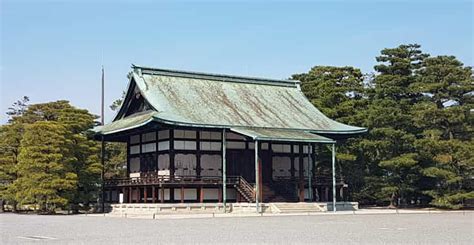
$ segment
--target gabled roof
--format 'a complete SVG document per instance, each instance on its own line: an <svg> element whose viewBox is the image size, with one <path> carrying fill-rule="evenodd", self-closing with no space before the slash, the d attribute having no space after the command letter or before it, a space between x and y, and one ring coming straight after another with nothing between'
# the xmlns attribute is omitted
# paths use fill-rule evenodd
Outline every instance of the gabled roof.
<svg viewBox="0 0 474 245"><path fill-rule="evenodd" d="M366 132L365 128L351 126L337 122L327 117L311 104L301 91L299 85L299 81L289 80L280 80L180 71L133 66L128 92L122 107L112 123L114 130L107 130L108 125L96 129L97 133L106 134L114 133L131 127L130 123L155 121L166 124L195 127L230 128L236 128L254 130L259 128L264 129L296 130L311 133L338 134L354 134ZM143 114L141 118L132 120L125 117L128 108L126 102L132 98L137 91L152 108L152 112ZM128 118L137 117L133 115Z"/></svg>

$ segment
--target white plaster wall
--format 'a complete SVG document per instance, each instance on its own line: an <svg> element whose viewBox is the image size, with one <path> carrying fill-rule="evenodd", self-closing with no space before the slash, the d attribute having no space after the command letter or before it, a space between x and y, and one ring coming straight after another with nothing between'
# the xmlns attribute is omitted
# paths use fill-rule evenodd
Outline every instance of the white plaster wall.
<svg viewBox="0 0 474 245"><path fill-rule="evenodd" d="M185 188L184 191L184 200L197 200L197 189ZM181 190L180 188L176 188L175 190L174 188L174 194L175 200L180 200L181 198Z"/></svg>
<svg viewBox="0 0 474 245"><path fill-rule="evenodd" d="M291 171L290 173L291 167L291 158L289 157L282 157L276 156L272 158L272 174L274 179L276 179L278 177L287 177L291 176Z"/></svg>
<svg viewBox="0 0 474 245"><path fill-rule="evenodd" d="M158 170L169 170L170 161L169 154L160 154L158 157Z"/></svg>
<svg viewBox="0 0 474 245"><path fill-rule="evenodd" d="M222 163L221 156L219 155L202 155L201 158L201 176L221 176L222 174L221 170L222 171L221 167Z"/></svg>
<svg viewBox="0 0 474 245"><path fill-rule="evenodd" d="M170 189L164 189L164 200L170 200ZM161 189L158 189L158 200L161 200Z"/></svg>
<svg viewBox="0 0 474 245"><path fill-rule="evenodd" d="M218 189L213 189L205 188L203 189L204 195L204 200L218 200L219 194L219 193Z"/></svg>
<svg viewBox="0 0 474 245"><path fill-rule="evenodd" d="M196 174L196 155L192 154L177 154L175 157L175 176L195 176Z"/></svg>

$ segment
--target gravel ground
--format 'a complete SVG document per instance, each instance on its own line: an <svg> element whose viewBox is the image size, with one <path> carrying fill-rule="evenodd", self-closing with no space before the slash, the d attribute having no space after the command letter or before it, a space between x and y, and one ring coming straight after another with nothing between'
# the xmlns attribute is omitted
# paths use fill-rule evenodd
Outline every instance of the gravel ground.
<svg viewBox="0 0 474 245"><path fill-rule="evenodd" d="M230 218L170 219L161 220L80 216L51 216L0 214L0 244L110 244L192 244L196 243L217 244L253 243L288 244L346 244L350 243L363 244L473 244L474 238L474 211L464 213L418 214L327 215L315 216L234 217Z"/></svg>

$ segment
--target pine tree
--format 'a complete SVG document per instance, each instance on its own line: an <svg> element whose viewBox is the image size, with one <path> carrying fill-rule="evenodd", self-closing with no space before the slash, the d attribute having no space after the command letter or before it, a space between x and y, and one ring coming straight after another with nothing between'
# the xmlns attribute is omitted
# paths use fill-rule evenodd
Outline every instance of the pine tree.
<svg viewBox="0 0 474 245"><path fill-rule="evenodd" d="M23 128L23 124L12 124L10 125L4 125L0 126L0 199L2 203L0 208L3 210L3 202L6 202L6 204L10 204L14 211L16 211L15 190L11 187L11 183L17 179L17 169L19 150L20 143L22 136Z"/></svg>
<svg viewBox="0 0 474 245"><path fill-rule="evenodd" d="M364 94L365 91L364 82L365 77L358 68L349 67L315 66L307 73L293 75L292 78L301 81L301 90L310 101L320 110L329 117L345 123L356 125L360 125L362 121L361 115L356 112L363 109L367 106L367 100ZM343 178L349 185L349 194L356 193L361 187L364 175L364 169L360 167L360 152L358 149L358 142L362 139L355 137L339 144L337 152L337 166L338 176ZM321 148L318 153L317 173L328 173L329 175L331 166L330 161L330 153L325 148ZM348 196L352 199L355 196Z"/></svg>
<svg viewBox="0 0 474 245"><path fill-rule="evenodd" d="M14 116L6 127L12 127L16 125L24 127L28 125L32 125L38 122L54 122L63 127L62 136L70 143L61 147L70 154L69 170L77 176L77 180L73 191L62 197L67 198L68 207L74 211L77 212L81 203L87 209L90 203L98 198L98 188L100 181L101 166L98 153L99 149L97 142L92 139L92 135L87 130L98 124L94 121L97 117L85 110L81 110L70 105L68 101L60 101L31 105L25 110L23 110L21 115ZM4 140L10 141L16 138L18 143L24 136L20 132L10 131L13 133ZM16 185L6 186L6 193L17 193ZM16 146L17 151L21 151L19 142ZM18 194L14 196L18 199Z"/></svg>
<svg viewBox="0 0 474 245"><path fill-rule="evenodd" d="M125 177L126 172L127 152L127 145L123 143L117 142L110 142L106 144L105 157L105 178L116 178ZM123 90L121 98L116 100L109 106L112 111L118 110L122 104L127 92L124 91Z"/></svg>
<svg viewBox="0 0 474 245"><path fill-rule="evenodd" d="M39 121L32 124L25 126L25 131L21 142L20 153L18 159L18 178L13 185L16 192L16 200L22 205L30 204L38 207L40 212L45 213L53 213L57 207L65 207L68 203L71 195L76 188L77 180L77 175L73 172L73 168L72 164L75 160L70 151L71 142L65 137L66 129L60 123L49 121L45 122Z"/></svg>
<svg viewBox="0 0 474 245"><path fill-rule="evenodd" d="M382 50L380 55L375 59L380 63L374 67L377 73L372 81L371 88L367 91L370 102L367 110L363 113L367 116L365 126L369 127L369 133L366 139L360 143L368 162L371 176L367 181L376 181L378 186L372 189L374 198L389 201L391 206L402 204L412 201L417 194L418 190L416 186L419 174L419 168L417 164L417 154L414 147L414 143L416 139L416 130L412 124L410 114L413 104L421 99L421 94L411 89L410 85L417 81L416 72L421 68L423 60L429 55L423 53L418 44L411 44Z"/></svg>
<svg viewBox="0 0 474 245"><path fill-rule="evenodd" d="M5 202L11 206L15 213L17 208L17 203L15 199L15 191L11 185L17 178L17 168L20 143L24 129L24 125L21 123L14 122L15 118L22 116L28 107L29 97L24 95L23 98L13 103L6 113L9 117L9 124L0 126L0 203L0 207L3 212Z"/></svg>
<svg viewBox="0 0 474 245"><path fill-rule="evenodd" d="M60 123L65 129L65 137L71 141L70 152L74 159L72 163L72 171L78 176L78 180L76 184L75 192L70 197L69 203L73 212L77 212L81 203L87 208L89 203L97 199L98 195L100 180L101 166L99 158L99 146L97 142L92 139L92 135L86 131L96 125L94 121L97 117L91 114L86 110L76 108L70 105L68 101L60 100L60 101L31 105L20 119L30 123L33 121L54 121Z"/></svg>
<svg viewBox="0 0 474 245"><path fill-rule="evenodd" d="M420 161L423 168L421 172L425 178L422 184L423 193L429 195L432 199L431 204L442 208L460 208L465 200L474 198L474 192L471 180L474 175L474 154L473 127L473 116L471 112L473 99L474 81L471 67L466 67L453 56L440 56L424 59L423 68L419 72L420 78L418 82L412 85L413 89L423 94L423 100L416 104L413 113L414 125L418 127L422 132L416 143L416 148L420 156Z"/></svg>

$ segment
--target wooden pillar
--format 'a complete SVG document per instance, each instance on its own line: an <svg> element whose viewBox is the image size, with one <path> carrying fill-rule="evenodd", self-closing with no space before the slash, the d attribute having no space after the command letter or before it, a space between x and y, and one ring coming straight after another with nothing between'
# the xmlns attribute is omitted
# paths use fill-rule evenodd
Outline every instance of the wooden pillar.
<svg viewBox="0 0 474 245"><path fill-rule="evenodd" d="M174 130L172 129L170 129L170 150L169 154L170 158L170 166L169 164L170 172L170 179L172 180L174 179L175 167L175 160L174 141ZM170 198L173 196L171 190L170 191Z"/></svg>
<svg viewBox="0 0 474 245"><path fill-rule="evenodd" d="M335 174L336 170L335 167L336 155L336 151L335 144L336 143L332 144L332 185L333 207L333 212L336 212L336 178Z"/></svg>
<svg viewBox="0 0 474 245"><path fill-rule="evenodd" d="M227 192L226 181L227 176L226 170L227 166L226 161L226 131L227 130L223 129L222 134L222 180L223 184L222 188L223 196L224 214L226 211Z"/></svg>
<svg viewBox="0 0 474 245"><path fill-rule="evenodd" d="M339 196L341 201L345 201L344 198L344 187L342 184L341 187L339 189Z"/></svg>
<svg viewBox="0 0 474 245"><path fill-rule="evenodd" d="M132 189L132 187L129 187L128 190L128 202L131 203L133 202Z"/></svg>
<svg viewBox="0 0 474 245"><path fill-rule="evenodd" d="M136 190L136 199L137 203L141 203L141 192L140 187L137 187Z"/></svg>
<svg viewBox="0 0 474 245"><path fill-rule="evenodd" d="M174 180L175 170L175 164L174 137L174 130L172 129L170 129L169 137L170 139L170 153L169 151L170 157L170 166L169 164L170 172L170 180L172 181ZM174 202L175 201L174 192L174 188L170 188L169 191L169 198L171 202Z"/></svg>
<svg viewBox="0 0 474 245"><path fill-rule="evenodd" d="M313 149L312 144L309 144L307 145L308 149L308 155L307 153L308 161L308 199L310 202L313 201L313 191L312 178L313 178L312 174L313 168L312 170L313 162L313 154L312 156Z"/></svg>
<svg viewBox="0 0 474 245"><path fill-rule="evenodd" d="M155 186L152 186L152 203L156 203L156 193Z"/></svg>
<svg viewBox="0 0 474 245"><path fill-rule="evenodd" d="M127 173L126 174L127 178L130 177L130 154L131 156L130 151L130 137L128 137L127 140L127 161L126 165L127 163L126 169Z"/></svg>
<svg viewBox="0 0 474 245"><path fill-rule="evenodd" d="M304 156L303 151L303 147L300 143L299 146L299 164L299 174L298 172L299 180L298 179L299 187L299 200L300 202L304 202L304 171L303 158Z"/></svg>
<svg viewBox="0 0 474 245"><path fill-rule="evenodd" d="M123 202L126 203L129 201L125 199L128 198L126 196L126 191L125 187L122 187ZM120 200L119 201L120 203Z"/></svg>
<svg viewBox="0 0 474 245"><path fill-rule="evenodd" d="M196 175L199 179L201 176L201 158L200 135L200 131L198 130L196 134Z"/></svg>
<svg viewBox="0 0 474 245"><path fill-rule="evenodd" d="M325 201L329 201L329 188L327 187L325 187Z"/></svg>
<svg viewBox="0 0 474 245"><path fill-rule="evenodd" d="M263 201L263 184L262 167L262 159L259 159L258 161L258 165L259 171L258 169L259 176L258 180L259 189L258 187L259 193L258 191L259 197L259 199L262 203Z"/></svg>
<svg viewBox="0 0 474 245"><path fill-rule="evenodd" d="M261 202L259 192L260 194L260 186L259 188L260 179L259 181L260 175L259 161L258 152L258 140L255 140L254 143L254 151L255 169L255 193L256 211L258 213L260 213L259 202Z"/></svg>
<svg viewBox="0 0 474 245"><path fill-rule="evenodd" d="M161 202L162 203L164 203L165 198L164 195L165 197L164 186L162 185L160 190L161 192L160 196Z"/></svg>
<svg viewBox="0 0 474 245"><path fill-rule="evenodd" d="M294 149L294 145L291 145L291 153L290 162L291 160L290 165L291 163L290 167L290 171L291 179L294 180L295 178L295 162Z"/></svg>
<svg viewBox="0 0 474 245"><path fill-rule="evenodd" d="M204 188L202 187L198 188L201 190L199 192L200 196L199 194L200 202L201 203L205 202L204 201Z"/></svg>
<svg viewBox="0 0 474 245"><path fill-rule="evenodd" d="M169 198L170 202L174 202L175 200L174 192L175 188L169 188Z"/></svg>
<svg viewBox="0 0 474 245"><path fill-rule="evenodd" d="M222 201L222 189L220 188L218 188L218 203L221 203Z"/></svg>
<svg viewBox="0 0 474 245"><path fill-rule="evenodd" d="M181 195L181 199L180 197L181 200L181 203L184 203L184 186L181 186L181 192L180 190Z"/></svg>
<svg viewBox="0 0 474 245"><path fill-rule="evenodd" d="M319 193L319 190L316 186L315 191L315 201L317 202L321 201Z"/></svg>
<svg viewBox="0 0 474 245"><path fill-rule="evenodd" d="M147 203L147 188L148 190L147 186L144 186L143 191L144 189L144 203Z"/></svg>

